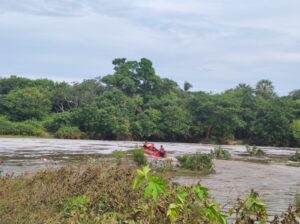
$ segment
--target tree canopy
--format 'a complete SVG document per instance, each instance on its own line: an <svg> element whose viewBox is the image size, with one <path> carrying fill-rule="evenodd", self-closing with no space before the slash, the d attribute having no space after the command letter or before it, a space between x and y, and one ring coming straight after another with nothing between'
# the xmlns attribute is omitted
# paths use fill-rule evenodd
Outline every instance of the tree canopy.
<svg viewBox="0 0 300 224"><path fill-rule="evenodd" d="M175 81L160 77L156 72L150 59L143 58L139 61L130 61L124 58L118 58L112 61L114 71L110 74L76 83L56 82L46 79L33 80L26 78L14 76L0 79L0 116L4 119L15 121L38 120L48 132L54 133L62 127L78 127L83 137L97 139L115 139L177 141L197 142L202 141L216 141L223 142L236 139L255 144L289 146L299 144L300 97L299 90L294 90L287 96L278 96L271 81L263 79L257 82L255 87L242 83L233 88L220 93L210 93L199 91L191 91L192 85L186 81L181 89Z"/></svg>

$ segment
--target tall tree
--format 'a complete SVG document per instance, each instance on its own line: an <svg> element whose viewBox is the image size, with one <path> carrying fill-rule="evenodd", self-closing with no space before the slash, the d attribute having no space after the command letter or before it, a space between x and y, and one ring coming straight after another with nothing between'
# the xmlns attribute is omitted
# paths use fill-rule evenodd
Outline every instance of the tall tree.
<svg viewBox="0 0 300 224"><path fill-rule="evenodd" d="M210 138L212 133L216 137L220 138L224 138L233 137L235 129L244 125L244 122L240 119L239 114L239 107L238 102L230 98L227 94L213 95L201 92L194 94L194 95L189 104L189 107L193 115L194 124L201 127L195 127L195 129L200 130L205 130L202 134L206 139Z"/></svg>
<svg viewBox="0 0 300 224"><path fill-rule="evenodd" d="M276 96L276 94L274 90L274 87L271 81L269 80L263 79L259 81L258 82L256 85L256 91L257 95L260 95L264 97L272 97Z"/></svg>
<svg viewBox="0 0 300 224"><path fill-rule="evenodd" d="M184 91L188 91L193 87L189 82L185 81L184 84Z"/></svg>

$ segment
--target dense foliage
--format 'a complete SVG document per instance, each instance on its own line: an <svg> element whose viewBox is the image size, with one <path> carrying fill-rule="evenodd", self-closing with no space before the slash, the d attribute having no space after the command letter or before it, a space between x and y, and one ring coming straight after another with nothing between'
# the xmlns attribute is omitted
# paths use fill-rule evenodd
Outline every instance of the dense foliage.
<svg viewBox="0 0 300 224"><path fill-rule="evenodd" d="M261 145L294 146L300 144L300 90L294 90L287 96L282 97L277 95L270 80L260 80L254 88L245 84L240 84L236 87L223 92L216 94L199 91L191 91L192 85L186 81L181 89L175 81L157 76L150 60L144 58L139 61L129 61L123 58L113 60L114 69L113 73L102 77L71 84L43 79L32 80L25 78L13 76L6 78L0 78L0 115L3 123L5 118L8 122L20 122L34 120L40 121L46 131L55 134L61 127L78 127L83 137L97 139L116 139L176 141L197 142L201 141L210 142L226 142L233 140L243 140L251 144ZM1 134L7 134L3 130ZM11 130L8 134L14 134Z"/></svg>

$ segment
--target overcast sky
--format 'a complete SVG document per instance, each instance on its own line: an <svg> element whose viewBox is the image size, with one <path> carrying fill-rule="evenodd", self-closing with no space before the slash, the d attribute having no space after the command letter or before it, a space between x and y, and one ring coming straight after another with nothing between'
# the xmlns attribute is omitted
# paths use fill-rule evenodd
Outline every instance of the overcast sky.
<svg viewBox="0 0 300 224"><path fill-rule="evenodd" d="M246 83L254 86L259 79L270 79L275 86L275 90L281 95L285 95L292 90L300 88L300 0L292 0L157 0L52 0L0 0L0 76L17 75L33 78L47 78L59 81L79 81L112 73L112 59L119 57L124 57L130 60L139 60L143 57L150 59L153 63L158 75L177 81L182 87L183 81L188 81L194 86L193 90L198 90L218 92L234 87L239 83Z"/></svg>

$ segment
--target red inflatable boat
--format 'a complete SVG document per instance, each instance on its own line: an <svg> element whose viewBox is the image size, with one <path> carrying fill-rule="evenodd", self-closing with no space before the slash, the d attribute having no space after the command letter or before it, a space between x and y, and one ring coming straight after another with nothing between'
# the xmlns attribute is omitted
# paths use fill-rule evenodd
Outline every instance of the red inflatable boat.
<svg viewBox="0 0 300 224"><path fill-rule="evenodd" d="M144 148L144 151L146 154L154 156L158 158L168 158L167 154L165 152L164 156L161 156L158 150L151 150L147 148Z"/></svg>

